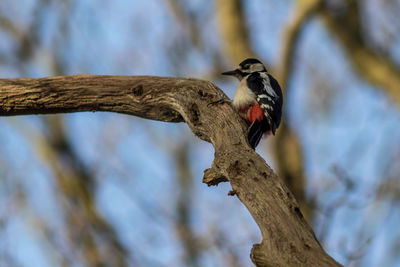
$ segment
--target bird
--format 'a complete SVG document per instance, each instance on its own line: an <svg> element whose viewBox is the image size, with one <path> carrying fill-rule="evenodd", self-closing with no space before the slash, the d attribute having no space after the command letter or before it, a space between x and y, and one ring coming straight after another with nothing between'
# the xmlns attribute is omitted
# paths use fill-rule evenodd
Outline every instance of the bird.
<svg viewBox="0 0 400 267"><path fill-rule="evenodd" d="M282 115L283 97L282 91L280 86L276 79L269 73L262 62L254 58L248 58L241 62L235 70L224 72L221 75L229 75L238 78L240 82L235 93L232 105L238 112L241 117L245 120L249 127L248 132L248 140L251 147L255 149L264 135L268 136L272 133L274 136L280 124Z"/></svg>

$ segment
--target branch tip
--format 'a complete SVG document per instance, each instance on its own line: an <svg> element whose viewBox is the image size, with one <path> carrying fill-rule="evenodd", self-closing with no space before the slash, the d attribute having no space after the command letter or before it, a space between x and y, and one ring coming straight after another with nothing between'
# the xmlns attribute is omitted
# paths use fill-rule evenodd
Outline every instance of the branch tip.
<svg viewBox="0 0 400 267"><path fill-rule="evenodd" d="M233 196L237 195L237 192L235 190L231 190L228 192L228 196Z"/></svg>
<svg viewBox="0 0 400 267"><path fill-rule="evenodd" d="M228 179L220 173L211 168L204 170L204 174L202 182L207 184L209 186L217 186L219 183L224 182L228 182Z"/></svg>
<svg viewBox="0 0 400 267"><path fill-rule="evenodd" d="M265 253L262 251L261 244L254 244L251 250L250 257L252 261L257 267L264 266L270 266L266 257L265 259Z"/></svg>

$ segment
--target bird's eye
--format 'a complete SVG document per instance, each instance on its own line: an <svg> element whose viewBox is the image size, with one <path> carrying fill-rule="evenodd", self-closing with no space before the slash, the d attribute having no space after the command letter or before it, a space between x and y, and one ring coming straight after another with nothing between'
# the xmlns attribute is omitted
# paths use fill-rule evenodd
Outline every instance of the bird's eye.
<svg viewBox="0 0 400 267"><path fill-rule="evenodd" d="M243 66L243 69L249 69L250 65L248 64L247 64Z"/></svg>

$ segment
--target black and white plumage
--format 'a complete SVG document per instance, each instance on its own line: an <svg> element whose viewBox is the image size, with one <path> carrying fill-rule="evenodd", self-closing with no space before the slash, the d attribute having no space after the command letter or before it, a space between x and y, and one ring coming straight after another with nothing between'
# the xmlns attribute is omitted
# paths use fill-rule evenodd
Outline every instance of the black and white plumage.
<svg viewBox="0 0 400 267"><path fill-rule="evenodd" d="M232 71L221 73L225 75L232 75L238 78L240 82L234 96L233 105L249 125L248 138L250 145L254 148L258 145L261 139L264 134L275 134L276 130L280 124L282 112L283 98L282 92L278 83L267 71L264 65L258 60L253 58L249 58L240 63L238 68Z"/></svg>

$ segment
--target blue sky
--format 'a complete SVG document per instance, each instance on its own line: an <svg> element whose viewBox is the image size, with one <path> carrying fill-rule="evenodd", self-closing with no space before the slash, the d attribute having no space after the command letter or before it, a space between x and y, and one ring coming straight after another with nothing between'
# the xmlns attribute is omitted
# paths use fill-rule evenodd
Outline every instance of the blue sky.
<svg viewBox="0 0 400 267"><path fill-rule="evenodd" d="M330 220L331 226L323 243L329 254L342 263L345 259L344 247L353 250L369 238L372 238L359 264L363 266L400 266L400 259L389 255L389 250L400 236L397 224L400 218L398 203L383 199L375 201L375 191L382 179L388 179L386 172L395 165L400 149L400 117L398 109L387 96L367 83L355 73L347 60L346 54L318 20L313 20L307 26L297 52L291 84L291 95L285 100L285 108L290 125L300 136L307 177L307 193L317 201L318 209L322 210L347 192L333 169L344 169L354 184L354 190L348 193L350 203L368 203L359 208L341 206ZM130 250L135 259L140 259L143 266L159 266L182 265L182 251L171 220L175 215L174 202L177 198L175 179L176 171L171 158L171 150L185 140L190 144L190 164L194 177L192 201L191 223L197 234L210 235L216 229L223 229L225 234L236 233L235 237L228 240L231 248L238 251L241 265L252 266L248 256L253 243L260 242L259 230L243 205L235 198L226 196L231 187L227 184L209 188L201 182L203 170L210 166L213 156L212 146L195 138L186 125L148 121L124 115L98 112L67 114L64 118L68 136L81 160L96 176L96 199L100 212L117 230L119 238ZM0 12L24 31L37 15L44 22L39 32L40 44L31 59L21 69L15 56L15 42L5 33L0 31L0 47L1 57L0 72L2 77L34 77L53 76L52 65L56 59L63 63L66 74L88 73L93 74L144 75L205 77L212 58L197 49L187 50L181 63L169 60L171 49L186 42L184 30L172 16L165 1L92 1L71 1L71 7L60 1L54 1L34 15L35 0L16 2L8 0L0 2ZM43 123L39 115L0 119L0 205L0 218L8 218L0 232L0 255L10 253L20 266L53 266L59 256L56 248L47 243L32 221L39 219L47 222L55 233L62 235L63 216L51 170L37 149L37 144L45 137ZM249 15L250 35L254 48L268 66L276 65L280 59L282 32L294 4L289 1L249 1L246 10ZM209 39L206 51L221 45L211 2L187 1L188 8L205 17L201 34ZM215 266L220 252L208 251L202 255L202 266ZM213 81L232 97L236 82L217 79ZM319 211L313 224L317 237L326 221L324 214ZM68 39L62 39L64 33L60 28L62 16L68 13ZM15 202L15 196L21 189L26 200L23 205ZM273 158L264 148L258 148L259 152L273 165ZM400 50L398 42L391 50L392 55L398 55ZM149 253L150 247L157 250L157 257ZM224 65L231 70L231 63L225 58ZM60 240L60 247L66 249L66 245ZM76 260L73 266L82 266ZM270 143L263 140L265 148Z"/></svg>

